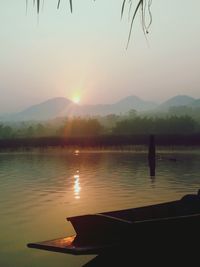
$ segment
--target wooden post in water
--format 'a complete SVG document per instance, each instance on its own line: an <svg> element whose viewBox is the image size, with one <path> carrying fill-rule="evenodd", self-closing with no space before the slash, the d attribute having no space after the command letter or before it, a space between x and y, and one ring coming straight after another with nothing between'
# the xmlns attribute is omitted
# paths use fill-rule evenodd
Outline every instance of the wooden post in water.
<svg viewBox="0 0 200 267"><path fill-rule="evenodd" d="M156 150L155 141L155 137L154 135L150 135L149 139L149 143L148 158L150 172L150 176L152 177L155 176L156 162Z"/></svg>

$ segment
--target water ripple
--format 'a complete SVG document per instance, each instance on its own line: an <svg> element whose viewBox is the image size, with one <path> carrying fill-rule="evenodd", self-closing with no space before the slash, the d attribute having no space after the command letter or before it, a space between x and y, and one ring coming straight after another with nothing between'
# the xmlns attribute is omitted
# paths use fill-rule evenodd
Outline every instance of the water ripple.
<svg viewBox="0 0 200 267"><path fill-rule="evenodd" d="M20 267L31 266L44 266L52 267L57 265L52 263L59 260L59 265L62 267L66 266L66 258L70 260L68 256L63 257L50 254L51 261L49 255L41 253L39 258L33 255L39 255L38 252L24 251L26 243L32 241L55 237L72 231L70 224L65 221L66 217L88 213L100 212L140 206L176 199L187 193L195 193L200 187L200 155L191 153L189 156L182 153L173 154L177 159L176 163L168 160L173 155L164 153L157 163L157 169L156 176L153 180L149 175L146 154L132 153L80 153L76 157L69 153L58 154L54 155L42 154L0 154L0 179L1 183L0 206L0 227L2 234L0 246L0 250L5 252L6 258L4 257L2 261L5 267L14 266L17 256L23 250L22 256L29 258L29 263L25 265L21 264ZM71 267L75 266L71 260ZM41 264L42 257L44 257L43 263ZM10 255L14 253L15 257Z"/></svg>

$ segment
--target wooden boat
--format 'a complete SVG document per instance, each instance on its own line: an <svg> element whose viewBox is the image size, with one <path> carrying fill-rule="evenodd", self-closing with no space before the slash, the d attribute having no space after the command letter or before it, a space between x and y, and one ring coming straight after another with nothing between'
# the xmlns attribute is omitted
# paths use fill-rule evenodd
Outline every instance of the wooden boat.
<svg viewBox="0 0 200 267"><path fill-rule="evenodd" d="M186 195L179 200L141 207L123 210L100 213L96 214L79 216L67 218L71 223L75 229L76 235L42 242L28 244L28 247L52 251L77 255L94 254L102 254L110 251L127 250L136 251L154 249L161 250L165 249L182 253L190 248L194 243L194 238L198 240L200 225L200 189L198 194L190 195ZM195 254L195 246L193 251Z"/></svg>

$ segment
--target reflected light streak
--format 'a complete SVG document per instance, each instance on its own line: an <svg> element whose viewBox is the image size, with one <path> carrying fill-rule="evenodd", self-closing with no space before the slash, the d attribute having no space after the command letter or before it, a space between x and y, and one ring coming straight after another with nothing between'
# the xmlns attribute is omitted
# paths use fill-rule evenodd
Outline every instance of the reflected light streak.
<svg viewBox="0 0 200 267"><path fill-rule="evenodd" d="M74 153L77 157L78 156L80 152L79 150L75 150Z"/></svg>
<svg viewBox="0 0 200 267"><path fill-rule="evenodd" d="M80 184L80 180L79 182L80 177L78 173L79 173L79 170L76 171L77 174L74 175L74 193L75 199L80 199L80 193L81 189Z"/></svg>

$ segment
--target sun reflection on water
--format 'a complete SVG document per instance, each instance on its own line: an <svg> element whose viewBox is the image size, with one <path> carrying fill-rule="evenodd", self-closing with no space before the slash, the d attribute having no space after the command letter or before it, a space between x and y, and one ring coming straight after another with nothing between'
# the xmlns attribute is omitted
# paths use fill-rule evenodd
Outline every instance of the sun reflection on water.
<svg viewBox="0 0 200 267"><path fill-rule="evenodd" d="M79 155L80 151L78 149L74 151L74 155L77 156Z"/></svg>
<svg viewBox="0 0 200 267"><path fill-rule="evenodd" d="M77 170L75 175L74 176L74 195L75 199L80 199L80 193L81 189L80 184L80 179L79 170Z"/></svg>

